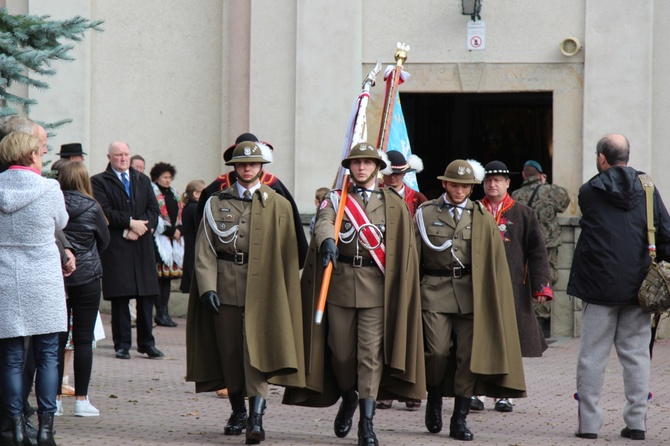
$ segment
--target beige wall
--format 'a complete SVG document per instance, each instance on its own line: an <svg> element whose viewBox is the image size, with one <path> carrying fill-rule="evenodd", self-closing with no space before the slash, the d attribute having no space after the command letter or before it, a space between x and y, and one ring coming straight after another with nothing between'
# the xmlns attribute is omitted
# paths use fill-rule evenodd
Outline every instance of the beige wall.
<svg viewBox="0 0 670 446"><path fill-rule="evenodd" d="M376 60L391 64L397 40L411 44L406 70L413 75L400 91L429 92L553 91L554 95L554 180L569 187L574 197L580 184L595 173L592 152L598 137L614 130L628 135L633 147L631 164L654 175L661 191L670 190L670 179L658 168L670 162L670 151L663 150L670 92L664 76L670 66L662 24L670 14L668 2L649 1L637 6L625 0L510 0L484 3L481 16L487 22L487 50L467 51L465 44L467 17L461 15L459 0L428 0L409 4L402 0L324 1L233 0L222 2L162 0L95 2L90 0L8 1L10 11L49 14L58 19L76 15L105 20L103 33L90 33L72 50L76 61L56 63L58 75L49 79L50 91L28 93L40 101L32 116L45 122L71 116L73 123L60 129L51 142L56 149L64 142L81 141L88 150L91 171L104 169L106 147L113 139L127 139L133 152L146 156L149 166L160 160L174 163L179 171L175 184L181 188L193 177L209 181L224 169L220 154L240 132L251 131L274 145L278 153L271 169L293 190L302 212L311 213L313 189L330 184L339 160L346 123L362 80ZM370 106L370 140L376 140L383 90L381 81L372 91ZM570 35L581 39L585 49L571 58L561 55L558 43Z"/></svg>
<svg viewBox="0 0 670 446"><path fill-rule="evenodd" d="M385 65L393 63L396 41L408 43L411 47L405 69L413 75L400 92L517 92L548 91L553 92L554 181L568 187L574 200L565 216L577 216L576 195L579 185L596 173L592 152L599 137L608 132L626 133L632 144L631 164L652 174L661 192L670 198L670 176L664 174L670 159L670 152L664 148L670 128L665 121L670 111L670 86L666 80L670 67L669 38L663 27L670 17L670 2L617 0L512 0L484 1L481 15L487 24L487 50L467 51L465 42L468 17L460 15L460 0L339 0L232 0L222 1L183 0L103 1L81 0L7 0L10 12L27 12L61 18L79 15L105 21L103 33L88 33L72 52L77 61L55 64L58 75L49 79L50 92L29 91L40 103L32 117L46 122L70 116L75 120L50 141L56 149L62 143L81 141L90 153L88 162L93 173L106 167L106 147L113 139L124 139L151 164L162 160L177 165L176 186L181 190L189 179L201 178L208 182L225 169L220 154L241 132L250 131L276 147L276 162L269 167L292 190L302 213L313 213L313 190L331 184L338 164L347 121L362 80L378 58ZM382 79L372 91L369 109L369 140L376 141L383 98ZM560 54L559 43L571 35L581 40L584 49L572 58ZM565 295L563 309L566 320L573 314ZM572 253L565 251L564 263L568 263Z"/></svg>

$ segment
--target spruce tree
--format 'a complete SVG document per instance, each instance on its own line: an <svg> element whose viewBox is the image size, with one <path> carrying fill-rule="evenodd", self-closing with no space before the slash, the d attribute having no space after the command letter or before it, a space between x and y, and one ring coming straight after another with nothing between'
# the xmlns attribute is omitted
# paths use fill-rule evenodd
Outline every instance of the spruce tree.
<svg viewBox="0 0 670 446"><path fill-rule="evenodd" d="M32 107L38 102L34 99L17 96L9 92L10 87L15 83L48 90L49 85L43 78L57 74L51 65L53 60L73 60L69 53L74 46L71 42L79 42L87 29L102 31L101 25L104 21L90 21L79 16L65 20L50 20L50 16L16 15L9 14L6 8L0 8L0 119L20 113L29 116ZM64 119L54 123L40 123L47 129L56 127L72 119Z"/></svg>

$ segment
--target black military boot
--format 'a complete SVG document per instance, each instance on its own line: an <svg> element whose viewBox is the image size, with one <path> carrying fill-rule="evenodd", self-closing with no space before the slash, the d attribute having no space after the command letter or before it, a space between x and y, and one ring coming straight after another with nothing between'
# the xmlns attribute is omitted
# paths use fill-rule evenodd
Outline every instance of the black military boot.
<svg viewBox="0 0 670 446"><path fill-rule="evenodd" d="M470 409L470 397L455 397L454 402L454 411L450 423L450 432L449 436L458 440L465 441L472 441L474 437L473 433L469 430L466 419Z"/></svg>
<svg viewBox="0 0 670 446"><path fill-rule="evenodd" d="M428 386L428 393L425 417L425 426L430 433L437 433L441 432L443 426L442 417L442 396L438 386Z"/></svg>
<svg viewBox="0 0 670 446"><path fill-rule="evenodd" d="M360 411L360 419L358 427L358 446L378 446L379 444L373 429L373 423L372 421L375 413L376 401L370 397L359 401Z"/></svg>
<svg viewBox="0 0 670 446"><path fill-rule="evenodd" d="M168 319L166 310L164 307L160 307L156 309L156 313L154 317L154 322L155 320L156 325L164 327L173 327Z"/></svg>
<svg viewBox="0 0 670 446"><path fill-rule="evenodd" d="M358 393L353 389L351 389L342 393L342 400L334 422L334 431L336 436L340 438L346 437L350 431L352 426L352 419L358 404Z"/></svg>
<svg viewBox="0 0 670 446"><path fill-rule="evenodd" d="M12 434L13 445L17 446L27 446L31 444L25 430L25 426L24 419L23 415L16 417L8 416L10 429Z"/></svg>
<svg viewBox="0 0 670 446"><path fill-rule="evenodd" d="M232 409L231 415L224 429L224 435L240 435L245 427L247 419L247 412L243 395L242 393L237 393L233 394L229 394L229 399Z"/></svg>
<svg viewBox="0 0 670 446"><path fill-rule="evenodd" d="M247 420L246 431L246 444L258 444L265 439L265 434L262 423L262 418L266 406L266 402L264 398L259 396L255 396L250 398L249 399L249 416Z"/></svg>
<svg viewBox="0 0 670 446"><path fill-rule="evenodd" d="M39 428L38 427L37 442L38 446L57 446L53 436L54 431L53 430L54 414L44 414L42 415L38 414Z"/></svg>

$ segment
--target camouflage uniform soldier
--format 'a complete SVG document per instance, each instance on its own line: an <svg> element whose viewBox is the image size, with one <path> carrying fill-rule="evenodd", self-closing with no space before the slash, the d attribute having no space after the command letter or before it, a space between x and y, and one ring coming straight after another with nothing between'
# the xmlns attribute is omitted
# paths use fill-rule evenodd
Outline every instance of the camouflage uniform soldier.
<svg viewBox="0 0 670 446"><path fill-rule="evenodd" d="M528 160L524 165L522 176L524 180L521 188L511 194L514 200L533 208L540 223L540 228L546 244L548 260L550 265L552 286L558 281L557 263L558 259L558 248L561 243L561 229L557 218L557 214L566 210L570 202L570 198L566 189L559 186L546 183L546 176L543 172L541 165L536 161ZM535 304L535 312L541 323L547 322L551 314L551 301L540 305ZM543 324L543 328L548 329L548 325Z"/></svg>

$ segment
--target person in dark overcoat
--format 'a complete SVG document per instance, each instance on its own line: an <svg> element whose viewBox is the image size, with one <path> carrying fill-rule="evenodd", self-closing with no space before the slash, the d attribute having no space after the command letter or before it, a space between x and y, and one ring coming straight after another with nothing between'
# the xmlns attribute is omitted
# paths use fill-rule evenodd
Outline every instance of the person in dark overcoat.
<svg viewBox="0 0 670 446"><path fill-rule="evenodd" d="M546 248L538 220L531 208L512 199L508 192L510 181L510 173L506 165L499 161L491 161L485 167L484 189L486 196L482 202L494 217L503 240L514 291L516 314L522 357L541 357L548 346L534 312L533 299L539 304L553 300L553 292L551 286L551 273ZM506 398L501 398L495 404L495 410L502 412L511 412L514 404Z"/></svg>
<svg viewBox="0 0 670 446"><path fill-rule="evenodd" d="M109 163L105 171L92 177L94 196L100 204L109 223L110 241L108 248L101 255L104 273L102 279L103 299L111 301L112 311L111 320L114 346L117 359L130 359L131 335L131 324L128 304L130 299L135 299L137 303L137 351L153 358L163 357L163 353L156 348L152 330L153 297L159 293L152 233L157 224L159 209L149 178L130 167L130 150L125 142L117 141L110 144L107 155Z"/></svg>

